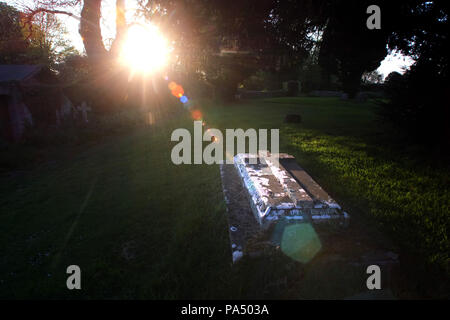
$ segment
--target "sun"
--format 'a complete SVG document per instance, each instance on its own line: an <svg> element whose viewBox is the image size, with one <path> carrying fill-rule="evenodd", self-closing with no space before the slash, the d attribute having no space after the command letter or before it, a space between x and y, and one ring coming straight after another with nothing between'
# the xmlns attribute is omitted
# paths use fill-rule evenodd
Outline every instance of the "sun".
<svg viewBox="0 0 450 320"><path fill-rule="evenodd" d="M131 67L134 72L152 73L161 69L166 65L169 52L167 41L159 31L157 27L153 25L133 25L128 30L127 36L124 42L120 56L121 62Z"/></svg>

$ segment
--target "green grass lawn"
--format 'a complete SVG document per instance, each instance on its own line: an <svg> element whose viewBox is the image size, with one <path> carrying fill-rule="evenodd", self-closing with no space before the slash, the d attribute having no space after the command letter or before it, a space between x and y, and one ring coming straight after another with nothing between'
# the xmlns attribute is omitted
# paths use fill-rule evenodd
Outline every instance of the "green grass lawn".
<svg viewBox="0 0 450 320"><path fill-rule="evenodd" d="M93 146L76 148L65 156L23 172L2 175L0 187L0 244L0 297L7 298L283 298L343 298L357 293L337 285L328 291L314 284L303 286L300 280L279 289L272 285L278 261L255 259L232 267L225 211L218 165L173 165L170 160L172 130L179 127L192 128L192 123L180 107L180 115L154 127L107 139ZM364 221L368 229L376 228L391 238L405 257L412 257L412 277L423 269L416 266L432 266L440 278L448 280L449 174L448 167L430 165L414 147L406 148L392 142L374 116L375 105L371 103L358 104L331 98L277 98L241 102L230 105L217 105L207 102L200 103L206 121L214 128L280 128L280 150L296 156L300 164L355 218ZM82 291L66 290L66 267L72 264L79 265L82 271ZM285 125L283 119L286 113L300 113L304 119L302 125ZM343 274L336 283L356 281ZM435 295L441 295L442 288L436 288Z"/></svg>

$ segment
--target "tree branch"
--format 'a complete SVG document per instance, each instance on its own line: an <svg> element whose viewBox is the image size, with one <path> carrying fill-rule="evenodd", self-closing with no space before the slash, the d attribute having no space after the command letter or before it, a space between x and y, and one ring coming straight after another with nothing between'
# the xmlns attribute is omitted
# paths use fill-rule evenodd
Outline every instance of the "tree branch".
<svg viewBox="0 0 450 320"><path fill-rule="evenodd" d="M66 15L71 16L78 19L78 20L81 18L70 12L61 10L57 10L42 8L38 8L36 9L29 9L31 10L27 13L25 14L28 16L32 19L34 16L35 15L39 13L44 12L51 14L62 14Z"/></svg>
<svg viewBox="0 0 450 320"><path fill-rule="evenodd" d="M29 39L32 35L32 26L33 20L35 16L36 15L43 12L45 13L52 14L62 14L70 16L80 20L80 17L70 12L61 10L52 9L41 7L40 7L33 9L29 7L25 7L24 17L25 16L23 23L24 23L24 27L28 27L29 31L29 35L25 38Z"/></svg>

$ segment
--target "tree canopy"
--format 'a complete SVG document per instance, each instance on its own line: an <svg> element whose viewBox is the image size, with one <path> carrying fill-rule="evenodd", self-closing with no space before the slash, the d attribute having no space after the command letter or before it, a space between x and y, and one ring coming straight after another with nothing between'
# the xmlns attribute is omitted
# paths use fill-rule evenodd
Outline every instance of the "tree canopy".
<svg viewBox="0 0 450 320"><path fill-rule="evenodd" d="M400 1L379 0L375 3L381 8L381 29L370 29L366 27L367 9L374 2L366 0L252 0L247 1L195 0L139 0L136 15L151 21L158 26L171 41L176 58L171 66L173 71L200 79L215 88L223 98L232 98L239 84L258 69L275 73L285 72L287 79L296 77L304 79L310 71L314 81L324 83L328 87L335 86L338 78L342 90L352 97L359 89L361 78L377 68L388 52L396 50L415 59L415 66L407 73L408 83L414 79L415 85L400 91L414 96L421 92L423 96L412 100L392 97L397 105L406 101L409 107L416 110L417 101L422 101L422 109L428 106L431 94L444 104L447 99L443 92L448 91L444 84L448 82L448 54L449 50L448 25L449 2L441 0L430 1L422 0ZM113 62L119 52L128 27L133 22L125 20L126 0L116 0L116 36L109 50L105 47L101 31L101 16L102 0L58 0L44 1L39 0L27 12L30 18L42 12L74 15L70 9L78 6L81 10L79 30L89 62L98 77L104 80L106 76L117 77L116 67ZM14 21L18 19L16 11L9 8L2 21ZM11 34L19 32L17 28L10 29ZM401 114L390 118L405 118Z"/></svg>
<svg viewBox="0 0 450 320"><path fill-rule="evenodd" d="M43 64L53 67L63 59L67 55L77 53L76 49L72 46L66 36L67 32L64 26L56 15L50 13L42 12L36 14L32 22L28 22L26 15L15 8L4 3L0 2L0 63L14 63Z"/></svg>

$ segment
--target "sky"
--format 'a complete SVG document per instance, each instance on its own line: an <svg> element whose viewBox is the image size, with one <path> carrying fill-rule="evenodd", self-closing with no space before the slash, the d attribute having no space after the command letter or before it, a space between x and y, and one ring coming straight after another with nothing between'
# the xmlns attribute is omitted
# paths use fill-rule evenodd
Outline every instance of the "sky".
<svg viewBox="0 0 450 320"><path fill-rule="evenodd" d="M392 72L395 71L402 73L415 62L409 57L396 52L392 53L387 55L378 68L377 71L383 75L383 79ZM113 39L115 34L115 0L102 0L102 36L107 46L108 44L108 39ZM75 48L82 52L83 52L83 44L80 36L78 32L79 22L77 19L64 15L60 15L59 17L65 24L68 32L68 36ZM126 0L127 8L127 21L130 21L134 13L134 9L137 7L136 0ZM30 6L33 6L33 0L11 0L12 4L20 9L23 4ZM80 9L76 10L71 11L78 16L80 15Z"/></svg>
<svg viewBox="0 0 450 320"><path fill-rule="evenodd" d="M383 80L387 76L392 72L396 71L402 74L415 62L411 57L402 55L403 54L396 52L387 55L378 68L377 71L383 75Z"/></svg>

